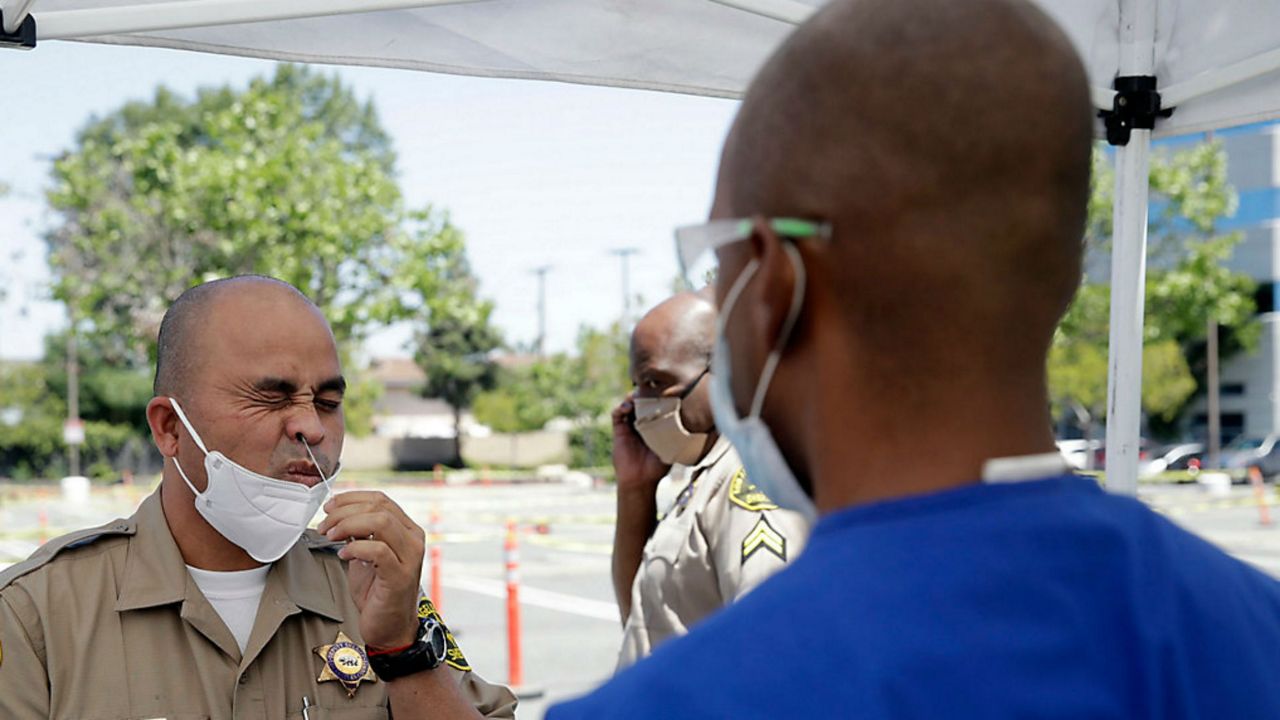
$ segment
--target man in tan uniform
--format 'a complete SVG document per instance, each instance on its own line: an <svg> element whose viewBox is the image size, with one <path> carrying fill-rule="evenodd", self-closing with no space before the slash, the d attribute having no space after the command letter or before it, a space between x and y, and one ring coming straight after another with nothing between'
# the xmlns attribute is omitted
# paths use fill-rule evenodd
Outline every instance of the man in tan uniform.
<svg viewBox="0 0 1280 720"><path fill-rule="evenodd" d="M779 509L749 481L735 450L716 432L707 395L707 375L715 324L715 308L707 296L683 292L655 307L637 324L631 339L631 371L635 389L613 412L613 461L617 477L617 522L613 559L613 580L624 626L624 639L618 667L629 666L667 638L684 634L696 622L746 593L796 556L808 535L808 522L801 514ZM659 483L670 484L674 498L658 506Z"/></svg>
<svg viewBox="0 0 1280 720"><path fill-rule="evenodd" d="M292 286L268 278L242 277L196 286L173 303L161 327L155 394L146 411L154 439L166 460L161 486L132 517L54 540L25 561L0 574L0 717L6 720L65 719L352 720L515 716L511 692L477 678L433 607L419 592L425 534L397 505L378 492L347 492L328 500L319 530L303 530L323 501L343 443L342 378L333 337L320 311Z"/></svg>

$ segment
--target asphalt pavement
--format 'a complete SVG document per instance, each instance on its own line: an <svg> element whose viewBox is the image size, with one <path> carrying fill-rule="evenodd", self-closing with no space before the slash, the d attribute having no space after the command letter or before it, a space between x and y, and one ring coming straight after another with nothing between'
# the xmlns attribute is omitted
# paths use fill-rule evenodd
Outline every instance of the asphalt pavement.
<svg viewBox="0 0 1280 720"><path fill-rule="evenodd" d="M505 537L508 520L515 523L517 539L523 683L518 689L524 698L517 716L523 720L540 719L549 703L585 692L611 676L622 634L608 572L615 502L611 487L588 488L556 484L439 486L421 483L376 485L403 506L423 526L434 530L441 558L438 606L470 662L479 674L496 682L509 682ZM1197 485L1142 485L1138 497L1161 513L1260 569L1280 578L1280 495L1271 485L1258 492L1246 485L1215 492ZM148 489L116 487L95 490L87 504L66 503L52 488L39 492L0 485L0 569L28 555L44 538L130 514ZM429 558L423 573L423 586L430 588Z"/></svg>

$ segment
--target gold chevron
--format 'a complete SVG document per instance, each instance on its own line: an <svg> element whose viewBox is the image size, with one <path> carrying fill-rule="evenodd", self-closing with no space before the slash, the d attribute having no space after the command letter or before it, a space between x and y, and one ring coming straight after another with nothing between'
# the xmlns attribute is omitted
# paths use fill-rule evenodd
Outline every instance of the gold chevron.
<svg viewBox="0 0 1280 720"><path fill-rule="evenodd" d="M742 559L743 563L763 547L785 562L787 558L786 553L786 539L771 526L764 515L761 515L758 521L748 533L742 543Z"/></svg>

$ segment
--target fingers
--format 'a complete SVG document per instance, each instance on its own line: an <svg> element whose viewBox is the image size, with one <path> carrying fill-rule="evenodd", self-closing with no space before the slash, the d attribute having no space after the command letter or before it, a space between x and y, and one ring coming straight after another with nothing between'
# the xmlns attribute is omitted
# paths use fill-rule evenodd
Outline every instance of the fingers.
<svg viewBox="0 0 1280 720"><path fill-rule="evenodd" d="M339 558L348 561L359 561L367 563L375 568L380 574L405 570L408 566L389 544L378 540L355 540L342 547L338 553Z"/></svg>
<svg viewBox="0 0 1280 720"><path fill-rule="evenodd" d="M633 412L634 405L632 397L629 393L628 396L613 409L611 413L612 421L616 427L623 424L630 425Z"/></svg>
<svg viewBox="0 0 1280 720"><path fill-rule="evenodd" d="M335 495L324 506L327 516L316 529L323 534L338 520L362 513L386 512L396 519L408 530L420 529L417 525L402 508L383 493L374 491L351 491Z"/></svg>
<svg viewBox="0 0 1280 720"><path fill-rule="evenodd" d="M383 494L376 492L349 492L334 497L325 507L328 513L317 529L331 540L367 541L372 537L374 542L384 544L390 548L397 559L410 564L420 561L425 554L426 535L422 528L412 521L402 509Z"/></svg>

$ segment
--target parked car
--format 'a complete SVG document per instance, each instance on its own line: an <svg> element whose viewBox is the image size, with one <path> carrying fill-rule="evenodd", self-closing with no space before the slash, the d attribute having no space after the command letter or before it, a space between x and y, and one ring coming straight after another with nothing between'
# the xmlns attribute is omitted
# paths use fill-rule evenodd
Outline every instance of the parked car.
<svg viewBox="0 0 1280 720"><path fill-rule="evenodd" d="M1100 440L1069 439L1056 441L1057 447L1070 466L1076 470L1082 470L1086 469L1089 453L1097 450L1103 445Z"/></svg>
<svg viewBox="0 0 1280 720"><path fill-rule="evenodd" d="M1222 450L1222 467L1237 481L1247 480L1248 468L1258 467L1264 479L1273 479L1280 474L1280 434L1273 433L1264 437L1240 437Z"/></svg>
<svg viewBox="0 0 1280 720"><path fill-rule="evenodd" d="M1154 477L1166 472L1194 470L1198 471L1202 466L1206 449L1202 443L1177 443L1152 450L1151 459L1141 464L1139 471L1140 477Z"/></svg>
<svg viewBox="0 0 1280 720"><path fill-rule="evenodd" d="M1139 438L1138 455L1139 467L1145 462L1151 459L1153 455L1154 444L1149 438ZM1107 456L1105 443L1101 443L1094 451L1094 468L1103 469L1106 465L1106 460Z"/></svg>

